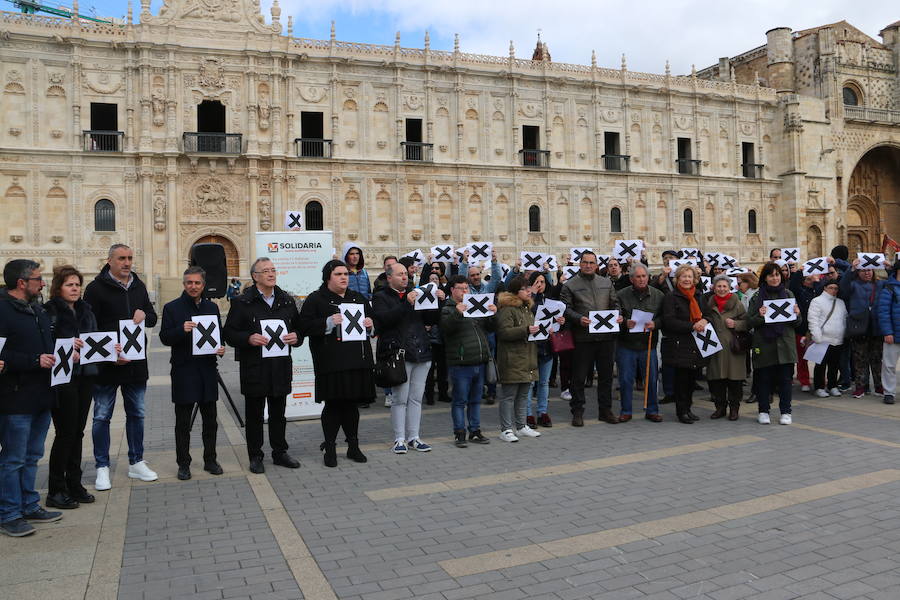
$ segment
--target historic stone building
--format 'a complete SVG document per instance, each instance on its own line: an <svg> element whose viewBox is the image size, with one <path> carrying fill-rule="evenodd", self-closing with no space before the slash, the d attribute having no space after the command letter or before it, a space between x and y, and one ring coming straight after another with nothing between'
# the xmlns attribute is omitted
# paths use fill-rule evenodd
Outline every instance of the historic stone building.
<svg viewBox="0 0 900 600"><path fill-rule="evenodd" d="M192 243L217 240L227 247L230 273L246 276L253 256L252 232L282 230L284 210L304 210L308 227L334 230L336 241L355 240L376 264L382 255L440 244L492 240L503 258L513 263L520 248L561 252L574 245L609 249L616 238L643 238L651 249L688 246L727 251L749 265L764 260L771 245L804 246L810 256L840 242L875 250L882 234L900 224L900 106L898 22L884 29L881 44L843 22L803 32L770 30L767 45L687 76L629 72L624 55L619 69L556 63L540 42L531 59L488 56L430 49L427 33L421 49L363 44L293 37L290 17L284 34L277 0L267 23L256 0L167 0L157 16L141 1L140 23L113 24L7 12L0 15L0 257L38 257L46 266L71 261L90 273L101 267L109 244L120 241L135 247L139 271L150 281L163 282L179 275Z"/></svg>

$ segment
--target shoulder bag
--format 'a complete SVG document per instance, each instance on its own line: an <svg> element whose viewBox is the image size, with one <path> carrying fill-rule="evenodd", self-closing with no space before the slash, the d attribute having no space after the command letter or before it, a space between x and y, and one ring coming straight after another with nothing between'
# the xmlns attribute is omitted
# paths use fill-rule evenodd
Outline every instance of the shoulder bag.
<svg viewBox="0 0 900 600"><path fill-rule="evenodd" d="M551 348L554 353L564 352L574 350L574 337L571 329L566 328L550 334L550 342Z"/></svg>

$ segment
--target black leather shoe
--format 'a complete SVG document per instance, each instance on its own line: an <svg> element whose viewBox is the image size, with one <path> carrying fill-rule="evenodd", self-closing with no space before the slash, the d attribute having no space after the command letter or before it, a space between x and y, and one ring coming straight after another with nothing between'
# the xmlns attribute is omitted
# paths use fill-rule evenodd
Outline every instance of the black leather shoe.
<svg viewBox="0 0 900 600"><path fill-rule="evenodd" d="M206 461L204 464L204 470L208 472L213 475L219 475L223 474L223 469L217 461L214 460L210 461Z"/></svg>
<svg viewBox="0 0 900 600"><path fill-rule="evenodd" d="M687 424L693 424L694 422L690 417L685 414L680 414L676 416L678 417L677 418L680 423Z"/></svg>
<svg viewBox="0 0 900 600"><path fill-rule="evenodd" d="M700 418L689 410L685 415L693 421L698 421L701 419Z"/></svg>
<svg viewBox="0 0 900 600"><path fill-rule="evenodd" d="M299 461L293 458L287 453L284 453L273 457L273 464L293 469L299 468L301 465Z"/></svg>
<svg viewBox="0 0 900 600"><path fill-rule="evenodd" d="M95 497L84 489L82 489L70 494L70 497L75 500L81 504L95 503Z"/></svg>
<svg viewBox="0 0 900 600"><path fill-rule="evenodd" d="M177 474L177 478L180 480L188 480L192 477L189 466L179 466Z"/></svg>
<svg viewBox="0 0 900 600"><path fill-rule="evenodd" d="M59 492L48 496L46 500L46 506L65 510L70 509L74 509L79 507L79 502L72 498L67 494Z"/></svg>
<svg viewBox="0 0 900 600"><path fill-rule="evenodd" d="M262 458L255 458L251 459L250 458L249 469L252 473L260 474L265 472L265 467L264 467Z"/></svg>

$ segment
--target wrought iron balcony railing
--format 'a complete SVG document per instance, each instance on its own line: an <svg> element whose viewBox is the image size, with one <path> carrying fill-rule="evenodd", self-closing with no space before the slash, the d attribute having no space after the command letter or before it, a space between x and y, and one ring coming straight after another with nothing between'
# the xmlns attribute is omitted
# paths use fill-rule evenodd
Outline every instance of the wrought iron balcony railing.
<svg viewBox="0 0 900 600"><path fill-rule="evenodd" d="M241 154L242 148L242 134L215 133L185 132L183 135L183 148L185 153L203 153L237 155Z"/></svg>
<svg viewBox="0 0 900 600"><path fill-rule="evenodd" d="M89 152L121 152L123 148L123 144L124 132L120 131L87 130L83 132L83 150Z"/></svg>

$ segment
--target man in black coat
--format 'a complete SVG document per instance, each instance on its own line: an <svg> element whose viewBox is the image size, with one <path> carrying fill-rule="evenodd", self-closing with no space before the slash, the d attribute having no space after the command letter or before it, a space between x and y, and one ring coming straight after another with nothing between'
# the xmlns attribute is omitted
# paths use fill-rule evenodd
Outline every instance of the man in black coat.
<svg viewBox="0 0 900 600"><path fill-rule="evenodd" d="M155 481L158 475L143 461L144 411L144 397L149 375L146 359L131 361L120 357L116 363L101 362L94 392L94 409L92 433L97 474L95 488L100 491L110 489L109 458L110 437L109 428L115 402L117 389L121 388L126 416L126 431L129 464L128 477L145 481ZM149 298L146 286L132 270L133 250L125 244L114 244L109 250L107 263L96 277L85 289L84 299L91 307L97 319L98 331L119 331L119 320L132 320L136 323L143 323L146 329L156 325L157 315ZM142 343L146 345L146 335Z"/></svg>
<svg viewBox="0 0 900 600"><path fill-rule="evenodd" d="M37 300L44 285L38 263L21 259L6 263L3 274L6 288L0 292L0 338L6 339L0 354L0 532L13 537L22 537L35 532L29 521L48 522L59 520L63 515L58 512L48 512L39 505L40 495L34 490L38 462L43 455L45 440L51 419L52 396L50 385L50 371L55 361L49 318Z"/></svg>
<svg viewBox="0 0 900 600"><path fill-rule="evenodd" d="M216 449L218 381L217 358L224 355L225 347L219 345L214 354L194 355L193 332L197 325L193 318L199 315L214 315L221 333L221 324L219 310L216 304L202 296L205 286L205 272L200 266L193 266L184 271L182 296L164 305L160 337L161 341L172 348L171 359L171 389L176 419L175 426L176 458L178 466L177 479L186 480L191 478L190 434L192 410L196 403L202 418L202 438L204 449L204 470L214 475L221 475L223 471L217 460ZM208 343L202 337L200 343Z"/></svg>
<svg viewBox="0 0 900 600"><path fill-rule="evenodd" d="M273 464L297 469L301 464L287 453L288 447L285 435L286 425L285 411L287 394L291 391L293 364L290 356L262 358L262 347L270 344L270 338L262 331L260 320L279 319L283 321L287 330L280 339L289 346L298 346L300 342L297 333L298 312L294 298L276 286L277 272L269 257L260 257L252 264L251 274L254 284L232 301L224 329L225 342L236 349L236 359L240 364L240 379L241 391L245 398L246 436L251 473L263 473L263 423L264 409L268 403L268 428Z"/></svg>

